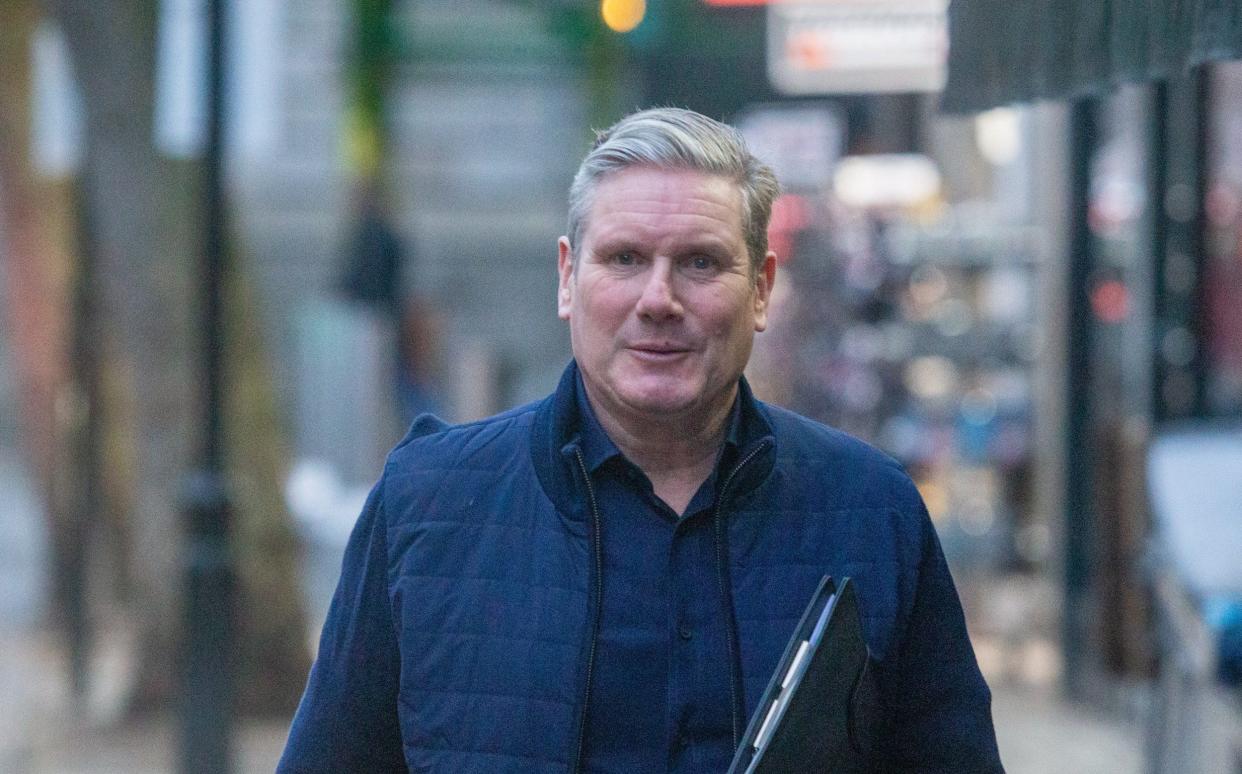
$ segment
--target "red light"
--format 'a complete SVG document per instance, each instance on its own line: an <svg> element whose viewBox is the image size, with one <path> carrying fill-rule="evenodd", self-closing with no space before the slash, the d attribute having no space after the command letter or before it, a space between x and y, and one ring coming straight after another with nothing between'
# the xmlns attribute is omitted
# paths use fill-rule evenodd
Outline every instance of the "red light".
<svg viewBox="0 0 1242 774"><path fill-rule="evenodd" d="M1127 317L1129 310L1129 293L1124 283L1118 280L1108 280L1099 284L1092 290L1090 299L1093 312L1104 323L1120 323Z"/></svg>
<svg viewBox="0 0 1242 774"><path fill-rule="evenodd" d="M804 197L794 194L785 194L778 197L773 204L769 224L769 230L788 231L797 231L806 227L810 219L810 208Z"/></svg>
<svg viewBox="0 0 1242 774"><path fill-rule="evenodd" d="M803 197L793 194L785 194L777 198L773 204L768 230L769 246L777 255L778 262L784 264L792 258L794 235L806 227L810 221L810 206Z"/></svg>

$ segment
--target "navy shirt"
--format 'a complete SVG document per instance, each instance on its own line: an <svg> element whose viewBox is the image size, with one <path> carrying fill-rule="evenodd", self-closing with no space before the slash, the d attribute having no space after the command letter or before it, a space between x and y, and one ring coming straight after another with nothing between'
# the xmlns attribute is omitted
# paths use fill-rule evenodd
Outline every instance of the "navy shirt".
<svg viewBox="0 0 1242 774"><path fill-rule="evenodd" d="M581 447L600 509L604 573L602 618L586 733L586 769L591 772L720 772L726 770L733 756L729 654L718 572L713 520L718 485L738 456L739 408L735 401L726 439L714 469L680 516L656 496L648 476L622 455L595 418L579 378L576 395L581 419Z"/></svg>

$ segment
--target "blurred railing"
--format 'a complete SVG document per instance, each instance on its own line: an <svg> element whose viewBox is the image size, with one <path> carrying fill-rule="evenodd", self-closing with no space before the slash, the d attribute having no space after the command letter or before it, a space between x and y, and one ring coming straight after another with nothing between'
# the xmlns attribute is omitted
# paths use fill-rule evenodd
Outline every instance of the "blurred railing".
<svg viewBox="0 0 1242 774"><path fill-rule="evenodd" d="M1179 427L1156 436L1147 459L1154 530L1149 580L1155 603L1161 668L1153 703L1148 740L1148 772L1192 772L1235 774L1242 772L1242 510L1242 427L1200 425Z"/></svg>

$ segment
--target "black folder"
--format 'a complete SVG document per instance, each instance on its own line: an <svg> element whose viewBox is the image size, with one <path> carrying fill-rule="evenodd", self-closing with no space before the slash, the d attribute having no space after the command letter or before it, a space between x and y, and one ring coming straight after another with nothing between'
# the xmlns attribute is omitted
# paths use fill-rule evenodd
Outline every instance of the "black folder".
<svg viewBox="0 0 1242 774"><path fill-rule="evenodd" d="M831 772L837 774L867 771L879 700L869 666L869 653L862 634L855 592L847 576L838 586L826 575L821 581L799 623L756 709L731 765L728 774L758 774L806 772Z"/></svg>

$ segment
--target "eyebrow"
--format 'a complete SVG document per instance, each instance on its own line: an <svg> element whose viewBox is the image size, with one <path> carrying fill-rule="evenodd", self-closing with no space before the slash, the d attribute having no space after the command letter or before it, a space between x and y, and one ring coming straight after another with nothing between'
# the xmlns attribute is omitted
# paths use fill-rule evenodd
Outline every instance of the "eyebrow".
<svg viewBox="0 0 1242 774"><path fill-rule="evenodd" d="M680 256L705 253L715 256L733 256L732 246L721 240L708 239L698 240L677 246L676 256ZM649 248L643 245L642 241L627 237L618 237L614 239L604 238L592 246L592 252L599 254L615 254L621 252L631 251L646 254L650 252Z"/></svg>

